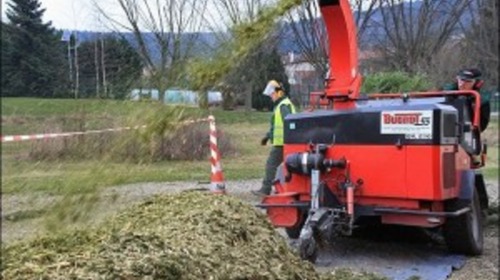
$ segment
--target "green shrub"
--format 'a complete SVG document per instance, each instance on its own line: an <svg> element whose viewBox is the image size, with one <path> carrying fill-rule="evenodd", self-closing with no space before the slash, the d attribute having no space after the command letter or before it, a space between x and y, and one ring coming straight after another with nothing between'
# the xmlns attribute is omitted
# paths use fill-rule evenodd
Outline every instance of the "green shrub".
<svg viewBox="0 0 500 280"><path fill-rule="evenodd" d="M431 87L431 83L425 76L419 75L410 76L409 74L401 72L386 72L384 73L378 73L371 75L365 77L364 80L361 91L365 93L390 93L423 91L427 90Z"/></svg>
<svg viewBox="0 0 500 280"><path fill-rule="evenodd" d="M112 162L154 162L166 160L201 160L210 157L209 130L208 122L184 123L184 121L192 118L185 114L182 108L159 106L152 105L150 110L129 116L134 121L124 121L132 127L141 124L146 124L144 128L123 131L81 135L70 137L48 139L33 142L28 154L29 158L36 161L79 160L89 159L108 160ZM85 116L71 119L66 118L56 119L46 127L51 132L74 131L85 131L85 125L88 121ZM218 137L218 148L222 156L235 153L235 148L228 136L219 127L217 131ZM110 123L104 127L119 127Z"/></svg>

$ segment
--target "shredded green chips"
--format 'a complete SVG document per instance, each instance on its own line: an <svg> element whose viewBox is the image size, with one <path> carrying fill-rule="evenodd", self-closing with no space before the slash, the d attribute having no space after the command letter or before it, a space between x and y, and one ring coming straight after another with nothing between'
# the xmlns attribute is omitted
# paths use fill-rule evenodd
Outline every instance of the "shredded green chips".
<svg viewBox="0 0 500 280"><path fill-rule="evenodd" d="M103 223L101 227L91 230L66 232L17 244L4 248L2 256L2 279L318 279L319 277L310 263L300 260L289 247L284 238L278 234L267 220L266 216L251 206L231 196L216 195L198 191L169 195L157 196L118 215Z"/></svg>

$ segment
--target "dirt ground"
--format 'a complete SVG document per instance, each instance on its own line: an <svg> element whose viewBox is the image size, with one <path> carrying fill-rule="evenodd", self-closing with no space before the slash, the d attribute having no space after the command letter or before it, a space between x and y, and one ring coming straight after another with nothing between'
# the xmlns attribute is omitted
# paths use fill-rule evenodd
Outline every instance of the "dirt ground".
<svg viewBox="0 0 500 280"><path fill-rule="evenodd" d="M342 239L330 250L322 253L317 265L318 271L327 272L342 267L371 272L378 272L380 268L387 267L395 269L392 264L402 258L406 258L408 262L416 262L429 257L429 251L438 257L445 251L442 244L431 237L424 238L402 237L400 231L392 237L384 232L381 236L386 236L386 240L382 239L365 238L362 233L354 237ZM49 208L61 197L42 195L16 195L2 195L2 244L7 244L47 233L45 217ZM99 223L102 219L154 194L175 192L209 186L201 185L196 182L176 182L172 183L150 183L126 185L108 188L103 191L99 202L91 207L90 212L86 214L89 219L76 224L75 227L88 227ZM465 263L460 269L453 271L448 279L455 280L470 280L474 279L495 280L499 278L498 269L498 210L496 215L490 216L485 229L485 241L484 252L482 256L465 258ZM254 204L259 202L256 198L249 194L249 190L257 188L261 184L259 180L225 182L228 193ZM488 191L491 201L498 203L498 182L488 182ZM369 236L377 236L370 231ZM403 239L398 241L396 237Z"/></svg>
<svg viewBox="0 0 500 280"><path fill-rule="evenodd" d="M470 280L474 279L495 280L499 279L499 256L498 243L499 239L498 230L498 219L495 225L490 225L486 232L483 256L468 258L464 266L460 269L452 273L449 279L452 280Z"/></svg>

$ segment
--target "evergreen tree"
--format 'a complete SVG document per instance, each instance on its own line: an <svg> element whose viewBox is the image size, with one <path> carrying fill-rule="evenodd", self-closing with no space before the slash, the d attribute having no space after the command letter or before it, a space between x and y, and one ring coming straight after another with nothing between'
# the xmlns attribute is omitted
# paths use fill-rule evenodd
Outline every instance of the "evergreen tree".
<svg viewBox="0 0 500 280"><path fill-rule="evenodd" d="M261 52L259 61L266 62L261 64L262 70L256 72L260 74L256 77L257 79L255 82L256 87L252 90L252 107L258 110L266 108L269 110L272 110L274 105L272 101L269 97L263 95L262 92L265 86L269 80L275 80L283 84L284 89L287 94L290 94L290 85L288 82L288 78L285 72L285 67L282 61L277 49L273 48L270 52Z"/></svg>
<svg viewBox="0 0 500 280"><path fill-rule="evenodd" d="M18 96L51 97L55 96L58 90L64 87L64 51L63 46L59 39L61 35L51 27L51 22L43 23L41 19L46 9L41 9L39 0L12 0L8 4L9 8L6 13L9 23L2 25L2 96Z"/></svg>
<svg viewBox="0 0 500 280"><path fill-rule="evenodd" d="M1 63L2 67L1 80L2 96L8 95L9 90L12 86L13 75L12 71L5 71L9 69L9 68L13 50L12 45L12 39L10 35L12 33L7 31L9 27L8 25L2 22L1 25Z"/></svg>
<svg viewBox="0 0 500 280"><path fill-rule="evenodd" d="M251 107L258 110L272 110L273 104L270 98L261 94L269 80L276 80L283 83L286 92L289 93L289 87L288 78L285 72L285 68L282 62L276 47L270 44L262 44L231 71L225 80L225 84L229 86L237 95L236 98L241 100L243 98L247 99L250 96L242 96L242 94L251 94Z"/></svg>
<svg viewBox="0 0 500 280"><path fill-rule="evenodd" d="M106 35L102 38L97 38L84 42L79 46L80 68L80 91L81 97L93 97L122 99L126 97L133 86L136 86L141 76L142 66L140 58L138 54L129 43L123 38L119 39L111 35Z"/></svg>
<svg viewBox="0 0 500 280"><path fill-rule="evenodd" d="M252 107L258 110L267 109L272 110L274 105L270 98L262 94L264 88L269 80L276 80L282 83L286 93L289 93L290 88L284 66L278 53L276 48L272 48L271 51L263 49L259 51L256 57L256 74L253 78L252 97Z"/></svg>

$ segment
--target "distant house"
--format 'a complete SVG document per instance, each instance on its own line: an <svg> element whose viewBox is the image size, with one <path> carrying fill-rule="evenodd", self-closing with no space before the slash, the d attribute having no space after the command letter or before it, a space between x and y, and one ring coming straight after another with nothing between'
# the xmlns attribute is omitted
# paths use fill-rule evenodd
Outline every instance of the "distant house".
<svg viewBox="0 0 500 280"><path fill-rule="evenodd" d="M378 50L374 49L366 49L364 50L359 50L358 57L359 61L359 65L360 71L362 75L366 75L373 74L377 69L381 69L384 64L385 66L386 62L382 57L383 54Z"/></svg>
<svg viewBox="0 0 500 280"><path fill-rule="evenodd" d="M281 58L284 65L286 74L288 78L288 82L290 85L290 95L294 100L302 105L308 104L309 96L310 92L318 90L322 83L323 79L316 69L301 55L291 52Z"/></svg>
<svg viewBox="0 0 500 280"><path fill-rule="evenodd" d="M165 91L164 99L164 103L169 104L179 104L192 105L194 106L198 104L198 96L197 92L188 90L172 89L170 89Z"/></svg>
<svg viewBox="0 0 500 280"><path fill-rule="evenodd" d="M132 89L130 99L135 101L142 100L159 100L159 91L156 89L146 89L142 88L140 89Z"/></svg>
<svg viewBox="0 0 500 280"><path fill-rule="evenodd" d="M320 79L321 80L325 77L320 77L320 73L317 72L312 64L307 61L302 55L295 53L291 52L286 55L282 57L282 61L285 67L285 70L289 80L288 81L290 85L295 85L302 84L306 81L316 80ZM370 60L380 59L383 54L379 51L371 49L366 50L359 50L358 54L358 58L360 67L367 62L372 61Z"/></svg>
<svg viewBox="0 0 500 280"><path fill-rule="evenodd" d="M169 89L165 91L163 102L166 104L182 104L186 105L197 106L199 102L199 96L198 92L189 90L177 89ZM156 89L133 89L131 92L130 99L135 101L144 100L159 100L159 91ZM208 91L208 101L209 105L221 105L223 98L221 92L217 91Z"/></svg>
<svg viewBox="0 0 500 280"><path fill-rule="evenodd" d="M313 65L306 60L304 56L291 52L281 57L283 62L290 86L290 95L303 105L308 104L309 100L309 93L315 91L322 90L324 83L324 77L315 69ZM364 74L370 73L373 69L372 61L380 59L381 53L374 50L359 50L358 57L361 70Z"/></svg>
<svg viewBox="0 0 500 280"><path fill-rule="evenodd" d="M302 83L305 80L307 80L316 75L316 71L312 64L308 62L302 61L304 62L299 62L291 63L285 66L285 71L288 77L288 81L290 85L294 85Z"/></svg>
<svg viewBox="0 0 500 280"><path fill-rule="evenodd" d="M208 101L209 105L222 105L223 99L223 97L222 92L218 91L208 91Z"/></svg>

